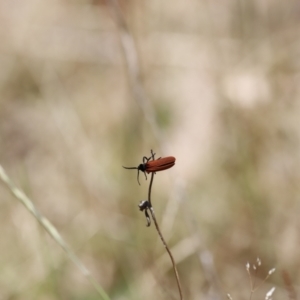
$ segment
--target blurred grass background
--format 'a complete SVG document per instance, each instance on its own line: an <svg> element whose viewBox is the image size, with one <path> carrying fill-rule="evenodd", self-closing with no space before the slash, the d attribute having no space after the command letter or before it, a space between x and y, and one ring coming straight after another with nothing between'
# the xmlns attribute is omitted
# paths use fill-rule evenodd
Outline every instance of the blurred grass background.
<svg viewBox="0 0 300 300"><path fill-rule="evenodd" d="M120 31L111 8L103 1L75 1L0 0L0 163L15 182L34 202L37 207L55 226L112 299L179 299L171 264L153 226L146 228L144 215L137 208L139 201L146 198L148 184L141 173L141 187L136 183L136 172L124 170L121 166L136 166L154 149L158 156L173 155L178 159L174 168L156 175L153 190L153 204L163 232L174 254L186 299L224 299L228 291L234 299L248 299L251 292L245 266L247 261L254 263L259 256L263 263L255 276L258 283L275 266L278 270L254 295L261 300L272 286L276 286L275 299L289 299L280 271L287 271L296 289L299 283L300 204L299 200L300 154L299 100L300 10L299 1L234 1L122 1L120 5L137 48L142 81L150 110L141 108L131 89L127 63L122 50ZM100 299L96 291L24 207L0 183L0 267L0 299ZM149 124L149 118L154 120L160 139Z"/></svg>

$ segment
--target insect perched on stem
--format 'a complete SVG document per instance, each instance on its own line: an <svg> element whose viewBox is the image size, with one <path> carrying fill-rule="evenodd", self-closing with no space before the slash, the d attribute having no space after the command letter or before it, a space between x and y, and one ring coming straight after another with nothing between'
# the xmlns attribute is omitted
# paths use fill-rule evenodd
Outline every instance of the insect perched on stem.
<svg viewBox="0 0 300 300"><path fill-rule="evenodd" d="M171 156L161 158L154 160L154 155L156 154L152 154L152 156L148 158L144 156L143 159L143 163L141 164L137 167L124 167L123 165L123 168L128 169L138 169L137 180L140 186L139 177L139 171L143 172L145 175L146 180L147 180L146 171L148 174L151 173L161 171L168 169L174 166L175 164L175 157ZM150 159L153 158L151 162Z"/></svg>

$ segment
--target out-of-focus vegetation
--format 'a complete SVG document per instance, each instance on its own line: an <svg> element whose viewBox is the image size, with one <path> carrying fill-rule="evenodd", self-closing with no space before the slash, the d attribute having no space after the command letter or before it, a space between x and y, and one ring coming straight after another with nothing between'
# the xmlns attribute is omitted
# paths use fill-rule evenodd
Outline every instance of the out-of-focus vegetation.
<svg viewBox="0 0 300 300"><path fill-rule="evenodd" d="M170 262L153 226L146 228L144 216L136 205L147 196L148 184L141 173L141 187L137 184L135 171L124 170L121 166L137 166L153 148L158 156L173 155L178 159L174 168L157 174L154 181L152 200L165 237L174 252L186 299L221 299L229 292L234 299L248 299L250 294L249 278L245 266L248 261L254 263L258 255L263 263L255 275L258 284L274 266L278 270L254 295L256 299L264 299L266 292L273 286L277 287L273 298L288 299L281 271L288 273L293 285L299 285L300 203L299 199L300 159L300 6L298 1L121 1L121 7L138 50L143 85L162 139L158 139L148 122L147 116L133 96L116 21L106 3L101 1L10 1L0 0L0 163L15 182L33 201L39 210L51 221L112 299L178 299L177 287ZM0 183L0 299L99 299L96 291L24 207Z"/></svg>

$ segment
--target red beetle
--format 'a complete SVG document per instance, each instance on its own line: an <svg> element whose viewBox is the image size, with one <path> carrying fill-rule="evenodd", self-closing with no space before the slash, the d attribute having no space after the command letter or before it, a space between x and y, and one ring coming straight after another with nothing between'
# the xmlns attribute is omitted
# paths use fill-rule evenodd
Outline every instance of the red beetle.
<svg viewBox="0 0 300 300"><path fill-rule="evenodd" d="M153 157L148 158L144 156L143 159L143 163L141 164L137 167L124 167L123 165L123 168L128 169L138 169L137 180L140 186L139 177L139 171L141 171L145 174L145 178L147 179L146 172L149 174L150 173L161 171L168 169L174 166L175 164L175 157L171 156L166 157L157 159L156 160L148 161Z"/></svg>

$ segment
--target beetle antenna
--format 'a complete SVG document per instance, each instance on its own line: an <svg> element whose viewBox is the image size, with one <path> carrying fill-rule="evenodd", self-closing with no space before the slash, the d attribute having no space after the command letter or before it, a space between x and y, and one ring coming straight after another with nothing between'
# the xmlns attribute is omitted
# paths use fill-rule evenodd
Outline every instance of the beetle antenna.
<svg viewBox="0 0 300 300"><path fill-rule="evenodd" d="M138 169L137 180L139 185L140 185L139 178L139 169L137 168Z"/></svg>
<svg viewBox="0 0 300 300"><path fill-rule="evenodd" d="M139 169L136 167L126 167L122 166L123 168L128 169Z"/></svg>

